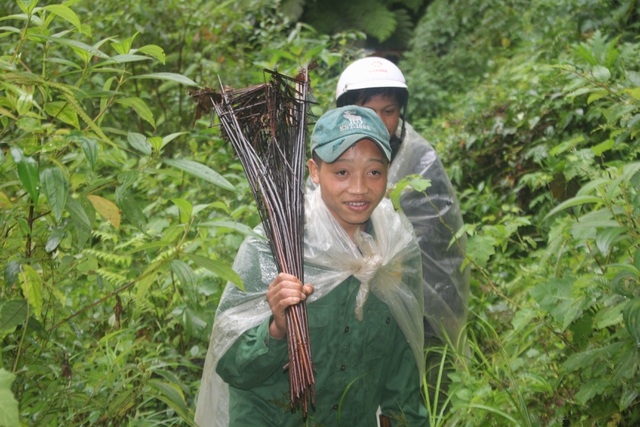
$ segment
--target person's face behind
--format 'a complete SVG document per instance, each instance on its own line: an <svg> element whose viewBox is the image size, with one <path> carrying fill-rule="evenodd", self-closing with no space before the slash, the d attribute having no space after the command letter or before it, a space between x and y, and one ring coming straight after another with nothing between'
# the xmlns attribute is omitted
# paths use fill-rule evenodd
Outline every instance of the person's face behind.
<svg viewBox="0 0 640 427"><path fill-rule="evenodd" d="M362 226L370 217L373 211L385 195L387 184L388 163L387 159L379 147L371 140L365 139L358 142L345 151L335 162L331 163L322 162L318 165L312 158L308 162L309 172L313 182L321 187L322 199L334 217L352 239L357 228Z"/></svg>
<svg viewBox="0 0 640 427"><path fill-rule="evenodd" d="M394 96L382 95L375 95L363 103L358 103L359 106L370 108L376 112L376 113L384 123L390 135L394 135L399 124L401 112L401 107Z"/></svg>

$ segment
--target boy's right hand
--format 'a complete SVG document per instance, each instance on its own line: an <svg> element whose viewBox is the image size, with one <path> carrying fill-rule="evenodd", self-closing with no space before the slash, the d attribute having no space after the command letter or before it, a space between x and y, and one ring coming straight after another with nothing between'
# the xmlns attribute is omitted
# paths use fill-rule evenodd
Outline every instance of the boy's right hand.
<svg viewBox="0 0 640 427"><path fill-rule="evenodd" d="M271 337L278 339L282 339L286 337L287 326L285 313L287 308L300 302L305 300L313 291L313 287L308 284L303 285L299 279L292 275L284 273L280 273L269 286L266 297L273 315L273 319L269 326L269 330Z"/></svg>

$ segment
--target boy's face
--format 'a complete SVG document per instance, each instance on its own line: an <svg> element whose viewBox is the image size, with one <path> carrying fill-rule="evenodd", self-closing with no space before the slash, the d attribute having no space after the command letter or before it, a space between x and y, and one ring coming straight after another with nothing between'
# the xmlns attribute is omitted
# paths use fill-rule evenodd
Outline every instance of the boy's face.
<svg viewBox="0 0 640 427"><path fill-rule="evenodd" d="M358 105L360 106L369 108L375 111L385 125L390 135L394 135L399 124L400 116L400 106L394 96L380 95L376 95L372 97L365 103Z"/></svg>
<svg viewBox="0 0 640 427"><path fill-rule="evenodd" d="M357 228L362 226L370 217L373 211L385 195L387 184L388 162L381 150L373 141L365 139L358 142L345 151L334 163L321 162L319 166L312 158L308 162L309 172L313 182L321 187L322 199L334 217L345 230L352 239Z"/></svg>

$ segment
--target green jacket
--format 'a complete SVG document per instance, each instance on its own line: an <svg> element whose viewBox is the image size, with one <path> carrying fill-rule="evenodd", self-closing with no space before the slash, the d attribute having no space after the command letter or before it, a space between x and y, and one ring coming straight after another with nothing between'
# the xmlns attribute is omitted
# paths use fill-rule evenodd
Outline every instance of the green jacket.
<svg viewBox="0 0 640 427"><path fill-rule="evenodd" d="M216 371L229 386L230 400L230 427L261 426L281 426L376 427L376 411L379 405L383 413L394 420L394 425L428 426L428 418L420 388L420 377L413 353L387 305L371 294L367 300L362 321L356 320L354 312L355 300L360 283L353 276L339 285L326 296L307 305L315 380L316 406L309 410L307 425L303 422L301 412L292 412L289 408L289 375L283 368L287 361L287 341L270 338L268 331L268 320L244 333L223 356L217 366Z"/></svg>

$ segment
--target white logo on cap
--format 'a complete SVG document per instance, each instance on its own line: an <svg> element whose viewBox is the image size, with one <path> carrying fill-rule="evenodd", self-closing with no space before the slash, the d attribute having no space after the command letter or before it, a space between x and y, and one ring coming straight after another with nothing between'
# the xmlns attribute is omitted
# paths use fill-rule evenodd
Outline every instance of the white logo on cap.
<svg viewBox="0 0 640 427"><path fill-rule="evenodd" d="M340 125L340 131L345 131L351 129L365 129L369 130L370 128L364 121L362 117L356 114L352 111L346 111L343 113L343 117L350 121L346 124Z"/></svg>

